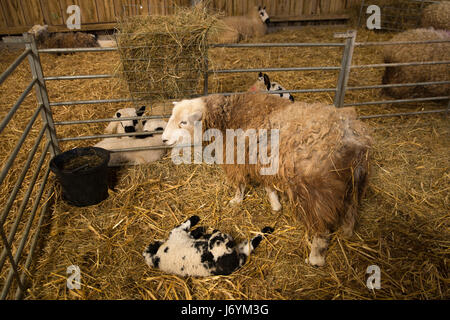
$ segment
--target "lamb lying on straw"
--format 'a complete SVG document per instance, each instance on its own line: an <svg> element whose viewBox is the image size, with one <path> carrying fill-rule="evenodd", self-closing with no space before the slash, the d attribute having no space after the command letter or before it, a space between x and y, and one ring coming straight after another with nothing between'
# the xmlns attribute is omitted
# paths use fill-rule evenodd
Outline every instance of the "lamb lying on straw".
<svg viewBox="0 0 450 320"><path fill-rule="evenodd" d="M218 24L218 29L223 30L217 34L217 36L210 39L211 42L220 43L234 43L254 37L259 37L265 35L267 32L267 25L270 21L269 17L263 6L263 8L254 6L256 7L251 8L247 16L232 16L223 18Z"/></svg>

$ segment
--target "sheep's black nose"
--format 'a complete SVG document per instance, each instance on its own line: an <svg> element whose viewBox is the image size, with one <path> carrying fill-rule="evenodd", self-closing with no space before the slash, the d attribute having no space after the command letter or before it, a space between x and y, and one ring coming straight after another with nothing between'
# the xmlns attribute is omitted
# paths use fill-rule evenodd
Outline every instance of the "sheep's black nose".
<svg viewBox="0 0 450 320"><path fill-rule="evenodd" d="M128 133L136 132L135 127L133 126L125 126L125 132Z"/></svg>
<svg viewBox="0 0 450 320"><path fill-rule="evenodd" d="M268 24L270 23L270 18L266 19L265 23Z"/></svg>

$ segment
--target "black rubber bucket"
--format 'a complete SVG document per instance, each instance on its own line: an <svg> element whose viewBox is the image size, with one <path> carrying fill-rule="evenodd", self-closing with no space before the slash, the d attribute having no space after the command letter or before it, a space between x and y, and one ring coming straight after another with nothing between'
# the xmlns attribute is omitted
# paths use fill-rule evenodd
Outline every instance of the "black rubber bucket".
<svg viewBox="0 0 450 320"><path fill-rule="evenodd" d="M67 151L56 156L50 161L50 168L55 174L62 188L62 196L65 201L72 205L80 207L92 205L99 203L108 197L108 165L110 154L107 150L95 147L87 147L85 148L77 148Z"/></svg>

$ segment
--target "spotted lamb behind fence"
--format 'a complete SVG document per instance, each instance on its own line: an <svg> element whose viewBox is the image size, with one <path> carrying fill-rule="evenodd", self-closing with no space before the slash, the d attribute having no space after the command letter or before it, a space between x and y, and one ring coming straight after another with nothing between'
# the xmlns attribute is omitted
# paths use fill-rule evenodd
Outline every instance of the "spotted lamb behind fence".
<svg viewBox="0 0 450 320"><path fill-rule="evenodd" d="M289 93L277 93L277 91L285 91L287 90L283 87L277 82L271 81L268 75L261 72L258 74L258 78L256 82L252 85L248 91L252 92L263 91L267 91L273 94L276 94L285 99L289 99L290 101L294 102L294 100L293 96Z"/></svg>
<svg viewBox="0 0 450 320"><path fill-rule="evenodd" d="M106 128L105 128L104 132L108 134L121 133L126 133L143 132L143 121L136 119L134 120L130 120L114 121L110 122ZM130 108L125 108L117 110L112 118L136 117L140 117L145 113L146 106L142 106L138 109Z"/></svg>
<svg viewBox="0 0 450 320"><path fill-rule="evenodd" d="M157 268L168 273L176 274L182 276L195 276L202 277L216 275L227 275L231 273L244 265L248 257L251 253L259 244L263 238L261 234L254 237L250 241L246 240L237 245L231 236L216 230L209 234L205 232L205 227L199 227L194 230L188 231L199 222L200 218L197 216L192 216L182 224L172 229L166 241L157 241L149 245L143 253L146 263L152 268ZM265 234L273 232L273 228L265 227L261 232Z"/></svg>

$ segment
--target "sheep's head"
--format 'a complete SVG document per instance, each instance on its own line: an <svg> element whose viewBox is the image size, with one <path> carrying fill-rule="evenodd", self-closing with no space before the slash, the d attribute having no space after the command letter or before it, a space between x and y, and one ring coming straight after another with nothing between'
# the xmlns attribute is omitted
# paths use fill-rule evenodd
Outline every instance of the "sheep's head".
<svg viewBox="0 0 450 320"><path fill-rule="evenodd" d="M268 24L270 21L269 15L267 13L265 9L266 9L265 5L264 7L259 6L258 8L258 12L260 19L261 17L262 22Z"/></svg>
<svg viewBox="0 0 450 320"><path fill-rule="evenodd" d="M219 257L232 253L235 247L235 243L232 237L217 230L214 231L209 238L208 243L208 247L215 261Z"/></svg>
<svg viewBox="0 0 450 320"><path fill-rule="evenodd" d="M142 120L135 119L133 120L129 120L115 121L111 122L105 130L106 133L126 133L141 132L143 127ZM147 107L143 106L138 109L130 108L125 108L117 110L114 115L114 119L115 118L141 117L144 113L146 108Z"/></svg>
<svg viewBox="0 0 450 320"><path fill-rule="evenodd" d="M143 131L146 132L154 132L154 131L162 133L167 125L167 122L161 119L151 119L149 120L144 120L142 121L144 125L143 127ZM142 138L153 137L153 134L147 134L145 135L140 135L134 136L137 138Z"/></svg>
<svg viewBox="0 0 450 320"><path fill-rule="evenodd" d="M248 91L253 92L265 91L269 91L271 86L271 83L268 75L261 72L260 72L258 76L258 78L256 82L250 87Z"/></svg>
<svg viewBox="0 0 450 320"><path fill-rule="evenodd" d="M192 140L185 140L193 138L194 130L194 125L196 121L201 121L205 108L205 104L203 98L195 98L197 99L185 100L176 103L172 111L172 114L163 133L162 138L163 142L168 145L173 145L179 142L182 143Z"/></svg>
<svg viewBox="0 0 450 320"><path fill-rule="evenodd" d="M48 36L48 25L35 25L27 32L34 35L36 39L37 40L39 41L43 39L47 36Z"/></svg>

